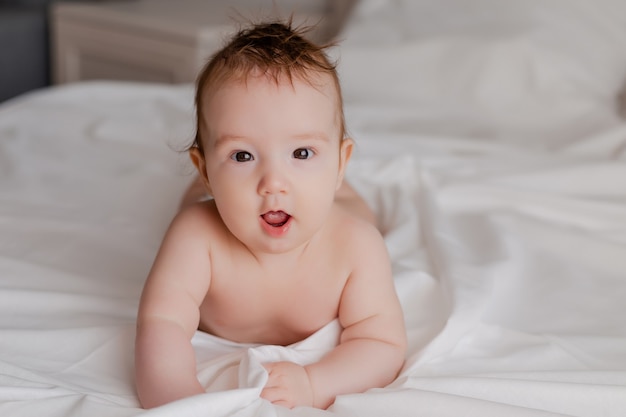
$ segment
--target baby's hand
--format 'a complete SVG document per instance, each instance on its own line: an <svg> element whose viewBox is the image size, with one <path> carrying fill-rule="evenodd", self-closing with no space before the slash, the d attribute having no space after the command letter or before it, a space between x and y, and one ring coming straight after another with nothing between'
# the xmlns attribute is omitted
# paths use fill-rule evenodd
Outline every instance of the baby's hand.
<svg viewBox="0 0 626 417"><path fill-rule="evenodd" d="M313 406L313 392L307 372L304 367L291 362L276 362L263 364L269 375L268 380L260 396L268 400L274 404L290 408L298 406Z"/></svg>

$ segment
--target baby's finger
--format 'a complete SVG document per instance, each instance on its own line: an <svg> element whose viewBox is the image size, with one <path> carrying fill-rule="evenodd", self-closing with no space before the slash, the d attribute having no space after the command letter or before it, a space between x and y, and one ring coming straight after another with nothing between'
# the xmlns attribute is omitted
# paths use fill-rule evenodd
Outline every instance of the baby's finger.
<svg viewBox="0 0 626 417"><path fill-rule="evenodd" d="M275 387L279 386L279 382L277 374L272 372L271 368L269 369L266 368L268 373L268 378L265 384L265 388L271 387Z"/></svg>
<svg viewBox="0 0 626 417"><path fill-rule="evenodd" d="M261 391L260 397L269 401L273 404L289 408L293 408L294 406L293 402L290 401L285 398L286 391L282 388L272 387L266 387Z"/></svg>
<svg viewBox="0 0 626 417"><path fill-rule="evenodd" d="M271 363L272 362L268 363L263 363L262 365L267 372L269 373L267 374L271 374L273 369L274 369L275 365L275 363Z"/></svg>
<svg viewBox="0 0 626 417"><path fill-rule="evenodd" d="M291 409L295 407L296 406L292 403L288 401L284 400L280 400L276 401L273 401L272 404L284 407Z"/></svg>
<svg viewBox="0 0 626 417"><path fill-rule="evenodd" d="M273 403L277 401L284 400L284 393L285 395L284 389L283 389L279 387L270 387L266 386L261 392L260 397L265 399Z"/></svg>

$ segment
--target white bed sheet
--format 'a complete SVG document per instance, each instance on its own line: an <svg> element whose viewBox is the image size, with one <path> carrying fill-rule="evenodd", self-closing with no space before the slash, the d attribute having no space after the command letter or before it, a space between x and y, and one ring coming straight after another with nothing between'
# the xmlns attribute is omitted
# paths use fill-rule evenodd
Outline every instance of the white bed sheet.
<svg viewBox="0 0 626 417"><path fill-rule="evenodd" d="M149 411L138 409L132 373L135 313L141 288L161 239L192 171L184 154L177 153L193 135L192 87L95 82L46 89L0 105L0 416L324 416L626 416L626 150L626 125L615 110L619 70L624 78L623 56L613 56L626 38L617 28L621 14L600 12L620 3L600 2L592 21L602 20L602 30L585 18L591 3L571 2L567 14L556 14L563 2L546 2L510 10L483 0L473 16L493 23L524 16L502 28L494 24L469 25L460 16L442 12L434 2L361 2L338 53L346 97L346 118L358 145L347 176L376 211L392 258L396 285L404 308L410 343L406 366L391 386L339 398L329 410L277 408L257 397L264 378L254 360L266 357L311 358L325 350L335 331L332 324L302 345L285 348L224 345L198 332L195 339L199 375L210 392ZM528 67L513 65L506 72L501 65L521 50L527 57L552 57L552 65L535 61L538 79L563 63L543 51L546 39L563 33L546 31L538 44L522 24L537 23L531 16L567 16L557 28L568 27L568 36L596 33L605 49L591 67L578 64L564 89L519 88ZM490 59L475 65L476 54L460 55L454 74L423 69L424 41L434 56L446 56L461 43L482 49ZM412 68L413 73L370 58L384 51ZM425 25L436 16L450 25L433 25L428 35L409 33L418 20ZM460 91L439 88L471 71ZM508 74L507 89L493 89L492 74ZM511 26L522 49L493 48L509 41ZM430 90L421 89L405 77L418 73ZM463 35L451 38L436 31L451 25ZM381 89L380 82L394 78L401 88ZM580 80L592 80L599 71L608 74L591 85ZM471 32L480 26L482 43ZM363 40L374 32L376 42Z"/></svg>

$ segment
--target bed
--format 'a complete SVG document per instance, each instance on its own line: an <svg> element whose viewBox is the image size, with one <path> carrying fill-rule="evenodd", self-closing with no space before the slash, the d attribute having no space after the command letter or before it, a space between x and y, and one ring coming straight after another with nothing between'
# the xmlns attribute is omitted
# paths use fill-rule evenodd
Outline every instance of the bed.
<svg viewBox="0 0 626 417"><path fill-rule="evenodd" d="M271 357L292 358L323 353L332 327L290 347L219 345L200 332L194 338L199 376L208 393L149 410L141 410L134 391L133 352L135 317L141 288L165 230L193 173L183 149L193 135L193 87L98 81L51 87L26 94L0 105L0 415L61 417L184 416L480 416L550 416L621 417L626 415L626 124L622 102L626 71L626 4L616 0L488 0L394 1L362 0L357 4L332 54L337 58L344 91L348 129L358 144L346 177L374 209L391 255L396 286L404 311L410 345L405 366L391 386L339 397L328 410L278 408L257 397L264 378L257 362Z"/></svg>

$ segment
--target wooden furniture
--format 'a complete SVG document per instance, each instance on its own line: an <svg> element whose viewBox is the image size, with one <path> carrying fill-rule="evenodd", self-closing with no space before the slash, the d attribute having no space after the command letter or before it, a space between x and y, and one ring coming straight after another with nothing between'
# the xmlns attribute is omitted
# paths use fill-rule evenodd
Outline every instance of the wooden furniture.
<svg viewBox="0 0 626 417"><path fill-rule="evenodd" d="M279 2L246 0L232 1L186 0L128 0L91 3L61 2L55 4L51 11L52 41L52 78L54 83L65 83L83 80L108 79L171 83L181 83L192 82L210 55L223 44L224 40L233 29L237 27L237 22L255 21L265 17L288 16L293 12L296 22L304 21L308 24L317 24L330 8L328 0L290 1ZM329 30L327 26L321 25L311 36L323 36L323 32Z"/></svg>

